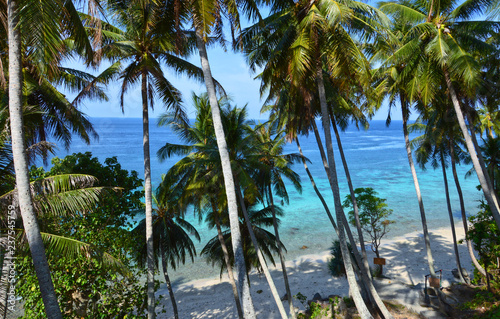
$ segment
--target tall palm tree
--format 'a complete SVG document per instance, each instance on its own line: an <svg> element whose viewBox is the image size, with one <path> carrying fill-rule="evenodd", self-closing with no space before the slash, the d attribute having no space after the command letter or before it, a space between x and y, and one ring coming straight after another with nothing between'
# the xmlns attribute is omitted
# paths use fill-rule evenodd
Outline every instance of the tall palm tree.
<svg viewBox="0 0 500 319"><path fill-rule="evenodd" d="M301 192L302 188L300 182L300 178L298 174L294 172L290 166L302 157L295 154L283 154L283 150L286 143L284 131L280 131L276 132L277 121L271 121L258 126L254 129L256 138L260 142L261 146L259 152L262 156L261 161L265 162L266 169L259 174L260 181L258 183L263 189L261 193L266 195L269 207L271 207L273 222L274 233L278 242L280 242L279 232L274 203L273 190L279 196L288 204L289 200L288 194L282 176L287 178L290 181L297 191ZM290 309L290 315L293 319L296 318L295 311L293 304L293 297L290 289L284 256L280 245L278 245L278 253L280 260L284 279L285 287Z"/></svg>
<svg viewBox="0 0 500 319"><path fill-rule="evenodd" d="M140 81L141 85L143 130L144 175L146 228L148 279L148 318L153 319L155 315L154 308L154 267L155 263L153 241L152 191L150 159L149 124L149 107L153 108L155 97L159 98L164 106L175 110L177 116L184 117L180 93L166 77L160 66L165 65L178 72L182 72L191 77L200 78L201 74L200 70L175 54L177 52L187 52L187 41L179 44L174 33L175 25L168 20L170 11L165 9L161 3L146 0L137 1L113 3L112 8L117 24L125 29L124 31L108 26L113 35L110 39L101 49L99 53L115 62L110 68L119 71L119 77L121 82L120 105L124 109L124 98L129 88Z"/></svg>
<svg viewBox="0 0 500 319"><path fill-rule="evenodd" d="M267 19L275 23L261 32L258 27L248 32L248 43L254 42L249 51L251 67L265 65L264 70L260 76L263 81L262 90L268 90L271 98L281 97L280 92L290 83L288 94L292 93L302 97L309 105L315 97L319 100L320 112L323 125L327 150L327 159L325 168L331 185L339 228L339 238L346 268L349 284L357 307L362 317L371 317L370 313L361 297L352 266L345 239L344 227L348 227L344 221L337 180L330 128L330 117L327 102L325 86L326 79L349 74L353 76L360 74L359 70L365 70L369 67L356 43L346 30L365 29L368 19L377 17L377 10L358 2L328 1L301 1ZM387 318L391 316L379 298L377 304ZM254 35L260 33L264 35L254 39Z"/></svg>
<svg viewBox="0 0 500 319"><path fill-rule="evenodd" d="M162 198L170 194L163 190L172 188L168 182L173 182L176 189L183 191L180 201L186 204L193 204L201 219L207 210L213 213L213 221L218 233L218 237L224 257L225 267L228 273L229 281L231 285L239 318L243 318L243 314L240 299L233 272L233 265L230 261L228 247L223 237L222 226L222 219L225 219L226 197L223 193L224 189L220 186L224 183L220 180L220 175L216 168L218 160L213 158L214 154L214 148L216 144L212 121L211 108L206 94L199 96L192 94L193 105L196 110L196 118L193 124L181 119L176 119L173 114L165 114L160 117L159 125L167 125L187 143L187 145L174 145L167 142L157 153L161 161L174 154L186 156L170 168L159 189L158 197ZM226 106L229 100L222 98L217 102L222 106Z"/></svg>
<svg viewBox="0 0 500 319"><path fill-rule="evenodd" d="M441 166L443 177L445 194L452 235L455 258L459 275L459 279L463 282L466 282L465 277L462 273L462 269L459 255L452 209L451 204L446 169L448 165L444 160L451 155L448 147L450 138L448 134L450 130L444 122L437 109L435 109L435 114L427 115L424 120L423 117L416 123L410 126L410 132L424 132L424 134L414 139L411 146L415 149L416 159L421 168L425 169L425 165L430 161L433 168L435 169Z"/></svg>
<svg viewBox="0 0 500 319"><path fill-rule="evenodd" d="M71 1L31 2L20 6L18 0L8 0L7 5L7 15L2 14L2 19L7 28L7 32L9 63L9 105L13 153L17 187L20 194L19 199L20 209L27 237L40 286L48 318L62 318L61 312L58 304L50 274L40 231L33 207L33 203L30 192L26 152L24 141L25 136L22 115L22 53L21 42L25 41L38 61L43 61L45 66L44 73L55 75L55 70L62 55L61 49L58 45L64 34L73 36L78 53L82 54L90 62L92 54L92 48L82 23Z"/></svg>
<svg viewBox="0 0 500 319"><path fill-rule="evenodd" d="M157 260L161 259L163 273L172 304L175 319L179 318L177 307L168 271L169 264L174 271L179 264L185 264L186 256L189 256L193 262L197 251L189 234L191 234L199 241L200 237L195 228L183 218L183 211L178 200L179 198L173 192L169 192L170 196L159 203L156 197L152 197L156 208L153 208L153 243L156 268L159 269ZM147 248L145 232L146 230L146 222L144 218L132 231L139 239L136 259L141 267L147 262Z"/></svg>
<svg viewBox="0 0 500 319"><path fill-rule="evenodd" d="M412 27L404 34L408 44L405 49L397 53L401 55L418 54L424 53L426 58L421 61L419 69L425 71L419 76L415 77L416 90L408 95L409 100L413 99L418 92L425 105L429 103L437 92L437 88L444 80L456 114L459 125L463 135L482 189L496 223L500 226L500 209L497 198L488 180L488 174L481 166L473 141L469 133L461 103L459 93L456 88L460 87L465 96L470 96L480 81L480 76L481 65L475 57L478 53L489 54L497 50L496 46L485 41L489 36L495 36L495 30L498 26L498 22L472 20L472 16L495 9L498 5L497 1L483 2L475 0L467 1L460 5L455 2L423 1L418 0L409 2L389 2L381 4L381 9L396 16L404 23L408 23ZM472 35L469 30L475 30Z"/></svg>
<svg viewBox="0 0 500 319"><path fill-rule="evenodd" d="M256 143L255 137L246 120L246 109L231 108L229 104L228 107L222 110L222 120L226 133L227 141L230 151L229 155L231 160L231 164L234 174L234 179L237 192L237 196L240 201L240 208L243 215L258 258L262 269L270 286L271 291L280 311L281 317L286 317L286 313L269 272L262 252L259 248L259 244L254 235L252 226L246 212L246 207L248 203L244 202L246 196L253 198L248 202L253 205L258 195L258 188L255 182L255 172L265 169L265 165L260 161L261 157L259 143ZM218 179L221 171L221 163L219 157L219 150L213 136L205 137L199 143L187 147L167 144L160 151L165 156L172 152L177 152L184 155L188 149L197 149L199 153L192 154L194 158L194 162L198 161L201 174L209 176L214 179ZM216 203L211 202L208 207L216 211L222 209L215 199ZM227 207L227 202L224 202L222 207ZM242 194L242 189L245 189L245 194ZM198 141L200 136L195 136Z"/></svg>

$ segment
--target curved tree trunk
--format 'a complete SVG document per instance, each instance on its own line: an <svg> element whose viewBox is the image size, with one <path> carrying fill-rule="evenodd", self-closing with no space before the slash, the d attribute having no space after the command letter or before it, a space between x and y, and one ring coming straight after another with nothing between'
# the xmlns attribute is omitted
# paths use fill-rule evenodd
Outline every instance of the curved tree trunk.
<svg viewBox="0 0 500 319"><path fill-rule="evenodd" d="M49 319L62 317L50 272L41 235L32 200L26 151L24 139L24 133L22 107L22 87L23 83L22 72L21 37L18 25L18 4L16 0L7 0L8 45L9 47L8 53L9 87L9 100L10 124L13 156L19 204L25 232L30 249L45 309L46 314Z"/></svg>
<svg viewBox="0 0 500 319"><path fill-rule="evenodd" d="M323 206L335 230L338 236L338 229L335 221L334 220L326 202L316 186L315 182L311 173L304 158L302 158L302 161L305 168L307 174L315 191ZM304 157L298 138L296 138L296 143L298 147L300 154Z"/></svg>
<svg viewBox="0 0 500 319"><path fill-rule="evenodd" d="M313 119L312 124L313 128L320 153L323 163L324 168L329 181L329 183L333 194L333 180L330 174L328 161L325 153L323 147L320 135L319 134L316 124ZM357 247L356 242L353 236L350 228L347 219L343 213L341 218L350 243L352 247ZM362 258L357 249L353 249L354 256L357 264L360 265L362 264ZM330 220L333 221L333 216L329 215ZM331 214L329 210L327 210L327 214ZM332 221L332 226L334 223ZM338 182L337 185L338 188Z"/></svg>
<svg viewBox="0 0 500 319"><path fill-rule="evenodd" d="M357 231L362 253L363 264L368 275L371 280L371 274L370 274L368 261L364 239L360 222L359 215L358 207L350 174L348 166L343 150L342 144L335 120L332 115L331 120L332 124L336 138L339 151L345 172L348 185L353 206L354 213Z"/></svg>
<svg viewBox="0 0 500 319"><path fill-rule="evenodd" d="M242 293L242 305L245 319L251 319L255 318L255 312L248 282L244 278L246 274L246 269L239 225L236 194L231 165L221 118L214 84L211 72L205 44L203 38L202 31L196 28L196 40L198 49L206 87L209 98L216 138L220 156L227 199L232 244L235 262L235 267L238 278L239 289Z"/></svg>
<svg viewBox="0 0 500 319"><path fill-rule="evenodd" d="M498 199L496 195L494 185L489 175L489 173L486 167L483 156L482 155L481 150L477 141L476 134L475 132L473 123L471 118L469 114L466 114L466 117L469 123L468 127L470 131L471 140L472 140L476 152L480 167L485 173L484 177L489 186L493 191L493 193L492 193L498 203Z"/></svg>
<svg viewBox="0 0 500 319"><path fill-rule="evenodd" d="M410 145L407 123L409 115L408 116L407 106L402 96L400 95L403 120L403 127L406 150L409 163L413 179L415 189L419 205L420 212L426 251L427 253L428 264L431 276L436 277L435 269L434 264L434 260L432 254L429 235L428 231L424 206L421 194L418 180L412 156Z"/></svg>
<svg viewBox="0 0 500 319"><path fill-rule="evenodd" d="M147 90L147 76L143 72L141 89L142 93L143 119L143 142L144 164L144 178L145 200L146 235L147 253L147 297L148 319L154 319L156 315L155 312L154 270L155 264L154 259L152 213L152 188L151 179L150 156L149 133L148 97Z"/></svg>
<svg viewBox="0 0 500 319"><path fill-rule="evenodd" d="M463 134L467 148L471 157L473 164L475 170L482 189L496 223L500 229L500 210L498 202L491 185L486 179L487 173L481 166L479 162L478 156L472 140L467 128L460 104L448 73L445 69L444 71L445 79L453 104L455 112L456 113L460 128Z"/></svg>
<svg viewBox="0 0 500 319"><path fill-rule="evenodd" d="M211 203L215 218L215 222L217 230L219 243L220 242L224 257L224 261L225 261L229 279L229 281L232 287L234 297L238 315L238 318L243 319L243 313L240 300L239 295L233 273L232 266L230 262L228 250L226 244L224 240L222 231L221 229L220 220L218 216L218 212L215 207L214 203Z"/></svg>
<svg viewBox="0 0 500 319"><path fill-rule="evenodd" d="M453 144L453 140L450 140L450 145L451 161L452 171L459 198L461 213L465 236L469 254L471 259L475 266L482 275L486 277L486 273L484 269L478 262L474 253L471 241L467 238L468 232L467 217L465 211L465 207L463 195L461 187L459 182L458 175L456 170L455 155Z"/></svg>
<svg viewBox="0 0 500 319"><path fill-rule="evenodd" d="M362 266L359 267L365 267L361 271L362 278L364 285L368 288L370 300L375 303L380 311L386 319L394 318L393 317L379 296L378 293L373 285L368 261L359 217L357 202L356 202L354 190L350 176L348 165L344 154L341 140L334 118L331 117L332 124L334 131L345 172L353 204L357 230L362 252ZM376 251L378 259L379 258L378 249Z"/></svg>
<svg viewBox="0 0 500 319"><path fill-rule="evenodd" d="M318 63L316 74L316 79L319 93L323 126L325 134L325 141L327 149L328 166L328 170L330 174L332 183L332 188L339 232L339 240L345 268L351 294L355 303L357 309L362 319L369 318L373 318L368 309L360 293L360 288L356 279L347 244L344 231L344 229L350 227L344 223L342 216L345 218L341 203L339 188L335 165L330 126L329 116L327 107L325 90L323 80L321 64Z"/></svg>
<svg viewBox="0 0 500 319"><path fill-rule="evenodd" d="M236 184L237 191L237 195L240 201L241 208L243 213L246 225L248 230L257 255L261 266L267 281L276 304L281 315L282 319L288 319L287 315L273 280L268 269L267 264L257 242L246 208L243 197L241 193L240 187Z"/></svg>
<svg viewBox="0 0 500 319"><path fill-rule="evenodd" d="M455 256L459 278L462 282L467 283L462 273L462 269L459 254L456 236L455 226L454 222L449 193L449 189L448 184L445 164L443 152L442 150L440 156L444 182L446 199L448 212L449 215L453 241Z"/></svg>
<svg viewBox="0 0 500 319"><path fill-rule="evenodd" d="M161 243L160 243L159 247L162 261L162 268L167 287L171 301L173 309L174 317L175 319L179 319L178 311L176 302L171 283L168 273L167 268L168 267L166 258L165 253L165 252ZM160 234L162 238L163 240L163 233Z"/></svg>
<svg viewBox="0 0 500 319"><path fill-rule="evenodd" d="M296 317L295 310L293 304L293 296L290 289L286 268L285 259L282 250L281 245L278 245L278 253L280 258L285 286L288 301L290 310L289 310L291 319L295 319ZM269 186L269 197L271 204L271 208L273 220L273 226L278 243L282 243L279 236L278 225L275 212L274 203L271 186Z"/></svg>

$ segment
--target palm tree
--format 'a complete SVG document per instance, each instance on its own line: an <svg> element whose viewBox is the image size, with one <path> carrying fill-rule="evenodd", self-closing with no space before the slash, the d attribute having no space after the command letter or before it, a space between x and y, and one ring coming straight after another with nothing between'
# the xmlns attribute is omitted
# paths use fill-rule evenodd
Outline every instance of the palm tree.
<svg viewBox="0 0 500 319"><path fill-rule="evenodd" d="M170 279L167 271L169 265L175 270L180 263L184 264L187 254L193 262L197 251L189 234L191 234L199 241L200 237L197 231L190 223L183 219L183 211L180 206L179 198L173 192L169 192L168 200L158 201L156 197L152 197L156 208L153 208L153 243L156 269L159 269L158 264L158 259L161 259L162 265L162 269L169 293L173 309L174 317L179 318L177 307ZM146 222L144 218L132 231L139 239L137 243L136 259L141 267L147 262L147 248L145 232L146 230Z"/></svg>
<svg viewBox="0 0 500 319"><path fill-rule="evenodd" d="M274 211L279 216L284 215L279 207L272 208L269 206L258 210L255 206L249 206L248 211L249 220L252 225L252 229L260 248L270 262L275 265L273 255L279 251L285 249L284 245L270 232L264 229L264 227L271 227L274 222L272 217ZM254 246L248 229L245 225L245 221L241 213L240 228L242 231L242 235L247 271L246 276L248 276L249 271L254 268L261 272L263 271L257 255L257 251ZM211 238L202 250L201 255L207 257L207 262L213 265L219 265L221 270L221 276L226 266L224 258L221 244L217 236ZM228 230L223 231L223 236L225 244L229 247L231 246L231 233L229 229L228 218L222 221L222 226ZM214 212L209 212L206 217L209 227L215 227L215 219ZM232 265L234 262L234 256L230 250L229 257Z"/></svg>
<svg viewBox="0 0 500 319"><path fill-rule="evenodd" d="M265 168L264 164L260 162L261 157L258 145L247 122L245 109L232 108L227 104L228 108L222 110L222 116L223 126L226 130L227 144L231 150L229 154L234 174L234 179L241 210L250 236L263 271L269 284L275 300L282 316L286 318L286 313L280 299L269 272L258 242L254 236L251 224L246 212L245 196L249 195L253 198L249 201L252 205L258 196L258 189L254 178L255 172ZM164 157L174 152L185 155L189 149L197 149L199 153L193 153L191 159L186 158L179 163L181 167L188 162L198 165L199 169L196 173L200 176L207 176L210 182L206 184L211 185L220 175L221 169L218 150L213 135L208 137L202 134L195 137L198 143L191 146L165 145L159 152L160 156ZM220 206L219 199L216 195L214 200L208 202L208 207L216 211L229 206L226 201ZM241 194L241 189L245 189L245 194ZM181 127L187 127L187 124L181 124ZM181 176L178 172L173 175ZM200 132L206 132L205 128ZM218 189L212 187L212 191ZM204 114L208 114L205 109ZM188 187L192 189L193 185Z"/></svg>
<svg viewBox="0 0 500 319"><path fill-rule="evenodd" d="M149 127L149 107L153 107L155 97L159 97L165 107L174 109L177 116L183 117L180 93L165 76L161 68L162 64L172 68L177 72L182 72L191 77L200 78L201 74L199 69L176 55L175 52L187 52L187 42L177 43L174 33L175 25L166 23L169 11L164 9L161 4L145 0L146 1L114 3L112 9L116 16L116 22L126 30L109 27L113 33L110 43L106 43L98 53L116 62L110 67L119 71L119 77L122 84L120 94L120 105L123 111L125 94L131 86L140 81L141 85L142 105L143 131L144 174L146 229L148 277L148 318L155 318L154 307L154 251L152 205L152 192L150 158Z"/></svg>
<svg viewBox="0 0 500 319"><path fill-rule="evenodd" d="M408 28L408 26L397 18L391 30L387 30L386 36L379 36L374 46L368 49L371 55L372 61L382 62L382 66L377 71L376 77L380 79L377 84L385 89L390 99L391 106L395 105L399 102L401 108L403 124L403 132L405 143L405 147L419 207L428 264L431 276L435 277L435 269L425 211L419 183L411 151L408 129L408 124L412 103L411 97L414 92L416 84L415 73L416 67L422 59L422 55L403 56L402 52L406 52L409 48L413 48L413 43L407 41L404 35ZM391 123L390 112L387 119L387 124ZM383 4L381 10L386 8ZM433 88L423 87L429 90Z"/></svg>
<svg viewBox="0 0 500 319"><path fill-rule="evenodd" d="M91 60L92 52L90 43L77 13L71 2L54 1L50 2L31 2L22 6L15 0L8 0L7 5L7 14L2 16L2 20L7 27L7 32L9 63L9 105L13 155L17 187L20 195L19 200L20 209L27 237L40 286L48 318L62 318L61 312L58 304L50 274L40 231L33 206L30 190L24 138L25 136L22 115L22 53L21 44L25 40L38 61L43 61L45 66L44 73L55 75L55 69L62 54L61 49L57 44L61 43L62 33L73 35L78 53L85 55L87 62Z"/></svg>
<svg viewBox="0 0 500 319"><path fill-rule="evenodd" d="M263 82L261 91L268 90L271 99L282 97L281 93L284 88L288 88L288 94L301 96L309 106L315 98L319 100L327 150L326 168L333 193L339 230L339 238L346 268L349 284L357 307L362 317L371 316L361 296L354 274L345 239L344 227L347 227L341 205L334 159L330 127L330 117L328 109L325 86L326 79L334 78L340 75L353 76L360 74L359 70L366 70L368 65L355 42L345 29L357 30L362 23L367 28L367 19L377 17L377 10L358 2L328 1L302 1L265 20L274 21L272 27L266 26L260 38L254 36L259 33L259 26L247 33L251 67L266 65L260 76ZM379 298L377 304L386 317L391 317Z"/></svg>
<svg viewBox="0 0 500 319"><path fill-rule="evenodd" d="M258 183L264 189L260 192L266 195L269 207L271 207L273 222L274 233L278 242L282 242L280 240L273 196L273 190L279 196L288 204L289 200L288 194L282 176L287 178L290 181L297 191L302 192L299 175L293 171L290 165L294 164L301 156L294 154L282 154L286 143L284 134L284 130L276 132L276 121L271 121L258 126L254 129L256 138L260 142L261 146L259 152L262 156L261 161L265 162L266 169L259 174L259 179L261 179ZM295 311L293 304L293 297L290 289L284 256L280 245L278 245L278 252L280 259L290 311L290 317L296 318Z"/></svg>
<svg viewBox="0 0 500 319"><path fill-rule="evenodd" d="M421 168L424 169L427 162L431 161L431 165L435 170L441 165L443 177L445 194L452 235L455 257L460 281L466 282L465 277L462 273L462 269L459 255L454 222L450 198L446 169L448 165L445 161L445 158L451 156L449 147L449 142L452 138L449 136L450 128L446 126L446 118L441 115L437 107L432 109L435 114L426 114L425 119L422 115L420 120L410 126L410 132L425 132L424 134L414 139L411 146L415 149L416 159Z"/></svg>
<svg viewBox="0 0 500 319"><path fill-rule="evenodd" d="M163 114L159 121L159 125L167 125L187 143L187 145L174 145L167 142L157 153L161 161L174 154L184 155L184 157L170 168L158 191L159 199L170 195L164 191L171 188L169 182L174 183L175 187L183 191L180 201L186 204L193 204L200 217L207 211L211 211L213 215L213 220L218 232L218 237L224 257L225 264L232 289L239 318L243 318L241 303L233 273L233 269L226 243L223 238L221 219L222 220L226 204L224 189L220 186L224 183L220 180L220 175L216 169L218 160L212 157L218 154L214 150L216 143L212 120L211 109L207 95L198 96L192 93L193 106L196 110L196 120L191 124L181 119L176 119L174 114ZM229 100L221 98L218 103L222 106L227 106Z"/></svg>
<svg viewBox="0 0 500 319"><path fill-rule="evenodd" d="M402 50L397 54L407 56L411 54L424 52L426 58L419 63L419 69L425 71L419 76L415 77L414 83L421 82L416 86L417 90L408 95L409 100L413 99L419 91L424 104L429 104L436 93L436 89L444 80L456 114L459 125L463 135L482 189L496 223L500 226L500 210L497 198L488 180L488 174L481 166L475 146L467 127L459 96L456 87L460 87L463 95L470 96L480 81L480 74L481 66L475 57L477 53L488 54L496 51L495 45L488 43L484 40L490 36L495 36L495 22L471 20L472 15L495 9L498 5L496 1L485 3L475 0L471 0L459 5L454 2L443 3L435 1L389 2L382 4L381 9L386 11L401 19L401 23L407 23L412 26L404 35L407 40L406 50ZM471 29L475 30L474 34L469 33Z"/></svg>

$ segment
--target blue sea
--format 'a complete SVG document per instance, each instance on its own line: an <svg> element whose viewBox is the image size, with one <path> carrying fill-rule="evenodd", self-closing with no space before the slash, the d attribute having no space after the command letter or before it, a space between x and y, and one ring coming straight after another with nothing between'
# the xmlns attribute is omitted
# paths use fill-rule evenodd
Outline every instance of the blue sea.
<svg viewBox="0 0 500 319"><path fill-rule="evenodd" d="M422 229L418 204L406 154L401 121L394 121L387 128L384 121L372 121L368 130L357 130L353 125L340 134L354 187L373 187L393 211L391 217L396 223L391 226L388 238ZM322 206L313 189L302 164L296 164L294 170L301 175L303 191L298 194L293 187L289 187L290 203L282 207L285 213L280 225L281 237L287 249L287 261L301 255L321 252L328 250L335 235L331 224ZM116 156L124 169L139 171L139 176L143 176L142 118L91 118L100 139L87 145L75 137L68 152L62 148L58 150L57 156L62 157L72 153L91 151L102 163L107 157ZM429 228L449 227L449 220L447 210L441 169L434 170L430 165L427 170L417 169ZM167 142L172 143L179 143L179 138L166 127L158 127L152 118L150 128L153 186L158 185L161 174L165 173L180 158L174 157L161 163L156 157L156 151ZM327 201L333 214L333 197L324 171L314 135L304 136L299 138L305 155L311 162L309 166L318 187ZM476 213L481 193L475 188L478 183L475 175L465 179L465 174L472 166L459 166L458 171L465 198L467 214ZM172 275L179 281L217 276L219 270L212 270L203 260L197 259L194 265L187 265ZM202 238L196 248L200 250L209 239L216 235L216 230L210 230L189 213L187 218L195 225ZM460 223L458 198L450 169L448 169L448 176L455 222ZM335 156L342 198L349 193L340 156L336 150ZM295 143L286 146L285 153L299 153ZM320 121L317 126L322 130ZM308 249L301 249L304 245Z"/></svg>

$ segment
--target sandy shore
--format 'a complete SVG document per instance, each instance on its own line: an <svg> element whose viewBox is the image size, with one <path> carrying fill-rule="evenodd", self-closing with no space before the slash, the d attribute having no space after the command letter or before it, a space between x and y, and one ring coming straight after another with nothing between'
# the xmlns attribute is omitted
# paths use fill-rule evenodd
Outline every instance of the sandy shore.
<svg viewBox="0 0 500 319"><path fill-rule="evenodd" d="M215 277L173 285L180 318L237 318L231 287L226 278ZM345 277L333 277L328 273L327 262L331 258L329 250L321 253L305 255L287 262L287 268L292 294L300 293L311 299L316 292L325 297L329 295L348 296L348 284ZM423 240L422 232L414 232L406 235L383 241L380 250L382 257L386 258L386 265L384 269L384 275L396 281L414 285L424 281L424 276L429 273ZM443 287L455 281L451 272L453 268L457 268L453 251L451 231L448 227L430 230L431 243L436 269L443 269ZM272 319L280 317L264 276L253 272L250 276L252 295L258 318ZM161 295L160 300L167 313L161 313L163 306L157 307L158 318L172 318L172 308L166 287L162 285L157 295ZM473 267L465 243L458 246L462 265L472 276ZM280 295L284 296L285 292L281 268L271 268L271 273ZM463 227L457 227L457 239L464 239ZM293 305L303 310L305 308L299 301L295 301ZM373 261L374 254L369 251L369 259ZM284 306L288 310L288 302Z"/></svg>

